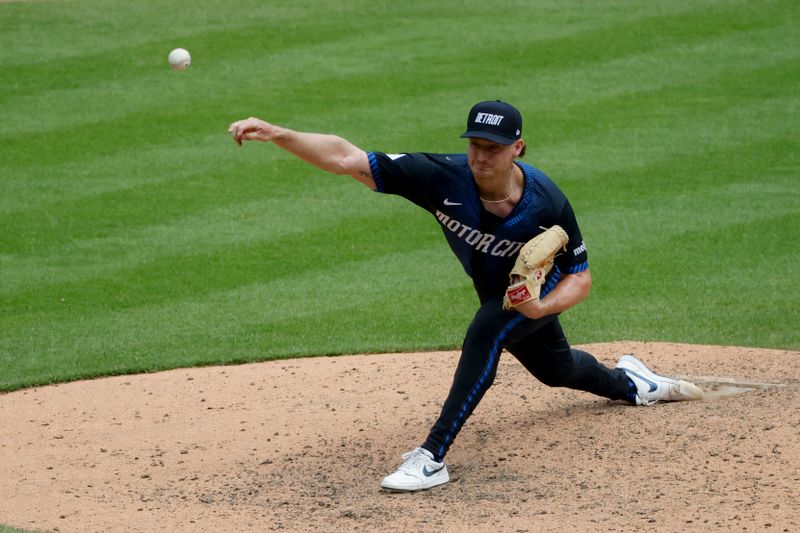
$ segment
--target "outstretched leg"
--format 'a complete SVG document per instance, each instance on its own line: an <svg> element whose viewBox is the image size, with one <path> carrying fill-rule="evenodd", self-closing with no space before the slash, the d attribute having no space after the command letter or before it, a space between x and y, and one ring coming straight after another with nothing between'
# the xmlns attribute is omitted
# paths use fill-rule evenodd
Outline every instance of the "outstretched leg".
<svg viewBox="0 0 800 533"><path fill-rule="evenodd" d="M533 375L543 383L552 387L565 387L585 391L614 400L625 400L635 404L636 388L623 370L604 366L593 356L587 352L571 348L557 318L543 325L532 334L528 334L510 344L507 348ZM519 333L525 334L524 330Z"/></svg>
<svg viewBox="0 0 800 533"><path fill-rule="evenodd" d="M557 319L544 325L533 333L518 340L512 339L508 349L531 373L546 385L554 387L566 387L588 392L614 400L625 400L634 405L651 405L660 401L677 401L703 399L703 391L693 383L659 375L653 372L634 356L627 354L621 357L615 368L608 368L597 361L591 354L570 347ZM519 330L524 334L524 326Z"/></svg>

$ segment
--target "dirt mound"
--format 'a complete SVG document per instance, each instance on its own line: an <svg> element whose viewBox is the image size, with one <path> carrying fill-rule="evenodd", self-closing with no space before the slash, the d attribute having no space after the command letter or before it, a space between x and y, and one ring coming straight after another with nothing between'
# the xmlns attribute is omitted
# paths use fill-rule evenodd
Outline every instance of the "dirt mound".
<svg viewBox="0 0 800 533"><path fill-rule="evenodd" d="M381 493L378 481L397 467L402 453L419 445L434 421L447 392L458 355L454 352L344 356L172 371L155 374L118 377L25 390L0 396L0 425L3 429L0 468L0 523L30 529L66 532L161 531L372 531L388 527L394 531L546 531L579 530L627 531L642 527L671 531L745 530L800 531L800 383L797 352L705 346L628 342L581 346L611 366L622 351L634 351L655 370L694 381L707 390L706 400L635 408L580 392L544 387L507 354L501 360L497 380L459 436L447 457L453 482L420 494Z"/></svg>

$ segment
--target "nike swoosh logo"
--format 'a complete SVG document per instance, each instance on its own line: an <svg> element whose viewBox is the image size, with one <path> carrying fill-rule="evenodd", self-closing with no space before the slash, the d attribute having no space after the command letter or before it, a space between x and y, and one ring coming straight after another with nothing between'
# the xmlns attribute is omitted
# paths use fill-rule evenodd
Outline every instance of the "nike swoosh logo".
<svg viewBox="0 0 800 533"><path fill-rule="evenodd" d="M462 204L463 203L453 202L449 201L449 199L445 199L444 201L444 205L447 206L461 206Z"/></svg>
<svg viewBox="0 0 800 533"><path fill-rule="evenodd" d="M654 382L637 373L627 369L624 369L628 372L629 372L649 384L650 388L649 392L654 392L657 388L657 384Z"/></svg>
<svg viewBox="0 0 800 533"><path fill-rule="evenodd" d="M440 471L444 468L444 464L443 466L433 471L429 471L426 466L423 466L423 475L426 477L430 477Z"/></svg>

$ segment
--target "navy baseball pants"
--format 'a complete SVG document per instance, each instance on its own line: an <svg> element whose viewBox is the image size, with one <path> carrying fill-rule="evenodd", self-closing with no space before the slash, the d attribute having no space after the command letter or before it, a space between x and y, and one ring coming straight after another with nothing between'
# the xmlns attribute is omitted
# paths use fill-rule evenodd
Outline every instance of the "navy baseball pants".
<svg viewBox="0 0 800 533"><path fill-rule="evenodd" d="M570 348L556 314L532 321L517 312L503 310L501 298L486 300L478 310L467 332L451 388L440 415L422 447L432 453L436 461L442 461L450 446L463 425L494 381L501 352L505 349L512 353L528 371L544 384L553 387L565 387L585 391L614 400L631 400L632 384L622 370L608 368L600 364L590 353Z"/></svg>

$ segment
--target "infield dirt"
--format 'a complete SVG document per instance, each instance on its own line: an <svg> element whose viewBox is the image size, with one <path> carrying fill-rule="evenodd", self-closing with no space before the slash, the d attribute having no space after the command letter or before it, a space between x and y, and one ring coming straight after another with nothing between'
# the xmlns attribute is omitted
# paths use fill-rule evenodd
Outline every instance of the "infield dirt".
<svg viewBox="0 0 800 533"><path fill-rule="evenodd" d="M694 381L706 390L706 400L636 408L576 391L548 388L534 379L507 353L501 360L497 379L447 455L453 482L419 494L390 494L379 491L379 480L398 466L402 453L419 445L437 416L458 357L458 352L323 357L235 366L185 369L146 375L124 376L23 390L0 396L0 455L0 523L34 530L67 532L202 531L567 531L800 531L800 352L657 343L626 342L581 346L612 367L621 352L635 352L655 371Z"/></svg>

